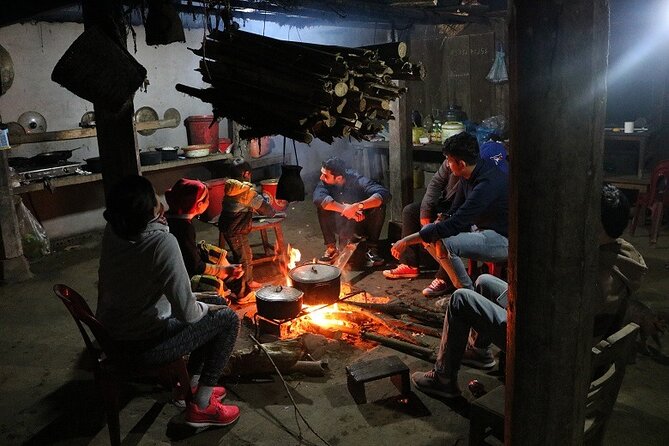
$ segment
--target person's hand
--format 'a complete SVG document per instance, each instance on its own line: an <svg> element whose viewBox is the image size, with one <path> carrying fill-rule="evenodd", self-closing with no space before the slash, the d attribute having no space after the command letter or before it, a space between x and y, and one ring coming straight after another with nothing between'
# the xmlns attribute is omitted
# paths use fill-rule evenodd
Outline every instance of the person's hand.
<svg viewBox="0 0 669 446"><path fill-rule="evenodd" d="M233 279L238 279L244 275L244 271L241 264L232 264L230 265L225 267L227 273L227 277Z"/></svg>
<svg viewBox="0 0 669 446"><path fill-rule="evenodd" d="M348 219L353 219L357 221L362 221L360 220L364 219L364 215L362 216L363 218L361 219L357 216L358 212L358 207L357 203L353 204L347 204L341 212L342 216Z"/></svg>
<svg viewBox="0 0 669 446"><path fill-rule="evenodd" d="M211 312L213 313L228 307L225 305L211 304L207 304L209 312Z"/></svg>
<svg viewBox="0 0 669 446"><path fill-rule="evenodd" d="M399 260L400 256L407 246L407 243L405 239L401 239L396 242L393 245L391 249L391 253L395 258Z"/></svg>

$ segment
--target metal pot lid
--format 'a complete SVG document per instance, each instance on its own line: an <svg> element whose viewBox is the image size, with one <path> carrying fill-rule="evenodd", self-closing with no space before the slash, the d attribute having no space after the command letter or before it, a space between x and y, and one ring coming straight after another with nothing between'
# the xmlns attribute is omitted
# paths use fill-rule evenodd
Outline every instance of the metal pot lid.
<svg viewBox="0 0 669 446"><path fill-rule="evenodd" d="M33 111L28 111L21 114L17 120L19 124L23 127L28 134L35 133L42 133L46 131L47 127L47 123L43 115L37 112Z"/></svg>
<svg viewBox="0 0 669 446"><path fill-rule="evenodd" d="M341 274L340 269L331 265L314 263L312 264L306 264L294 268L289 272L289 276L295 281L302 283L318 283L339 278Z"/></svg>
<svg viewBox="0 0 669 446"><path fill-rule="evenodd" d="M279 302L290 302L299 301L303 296L303 292L293 287L277 285L268 285L259 289L255 292L256 298L264 301Z"/></svg>

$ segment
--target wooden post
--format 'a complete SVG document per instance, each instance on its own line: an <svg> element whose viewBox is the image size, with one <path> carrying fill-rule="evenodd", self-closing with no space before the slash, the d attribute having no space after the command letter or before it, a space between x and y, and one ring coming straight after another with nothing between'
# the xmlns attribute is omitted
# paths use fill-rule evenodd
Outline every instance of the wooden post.
<svg viewBox="0 0 669 446"><path fill-rule="evenodd" d="M407 95L392 102L391 111L395 117L395 121L389 121L390 138L389 149L390 191L393 197L390 208L390 221L401 221L402 215L402 209L413 201L412 149L413 150L411 131L411 112L408 105ZM404 82L399 81L397 86L404 87Z"/></svg>
<svg viewBox="0 0 669 446"><path fill-rule="evenodd" d="M510 297L507 336L506 415L505 425L506 445L573 445L582 443L585 397L590 379L589 368L592 334L593 304L596 294L600 202L608 43L608 4L607 0L534 1L518 0L510 3L511 95L512 133L510 235Z"/></svg>
<svg viewBox="0 0 669 446"><path fill-rule="evenodd" d="M0 150L0 282L14 282L24 280L32 277L27 260L23 254L21 238L15 207L15 200L18 198L13 195L11 186L9 182L8 173L7 150Z"/></svg>
<svg viewBox="0 0 669 446"><path fill-rule="evenodd" d="M103 186L106 194L121 177L131 174L141 175L138 153L137 140L134 124L134 107L132 98L128 98L127 102L121 110L108 110L105 104L94 103L98 144L102 167ZM120 45L125 48L127 44L127 34L123 12L122 2L118 0L83 0L83 7L84 23L85 27L97 26Z"/></svg>

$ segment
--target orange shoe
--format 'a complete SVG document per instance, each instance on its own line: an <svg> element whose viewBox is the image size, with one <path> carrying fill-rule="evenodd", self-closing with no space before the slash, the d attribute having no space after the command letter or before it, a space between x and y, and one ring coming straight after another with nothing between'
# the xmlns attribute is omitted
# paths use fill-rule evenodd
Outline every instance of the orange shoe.
<svg viewBox="0 0 669 446"><path fill-rule="evenodd" d="M420 269L404 264L399 264L396 268L382 271L383 276L389 279L404 279L417 278L420 273Z"/></svg>
<svg viewBox="0 0 669 446"><path fill-rule="evenodd" d="M258 289L263 286L263 284L255 281L251 281L246 283L247 288L254 290Z"/></svg>

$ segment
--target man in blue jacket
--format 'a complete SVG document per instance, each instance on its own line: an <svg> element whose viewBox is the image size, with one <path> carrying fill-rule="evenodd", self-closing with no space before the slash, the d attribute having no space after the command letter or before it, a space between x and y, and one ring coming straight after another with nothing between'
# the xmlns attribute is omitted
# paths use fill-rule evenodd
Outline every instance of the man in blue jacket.
<svg viewBox="0 0 669 446"><path fill-rule="evenodd" d="M480 158L476 138L463 132L450 138L445 142L443 150L452 173L461 179L455 198L446 218L424 226L419 232L407 236L395 243L391 252L397 259L408 246L421 243L434 244L437 252L441 253L440 260L452 284L441 278L435 278L431 284L423 290L423 294L430 297L443 295L457 288L474 289L472 281L468 274L461 257L482 261L496 262L506 260L508 255L508 176L500 170L492 160Z"/></svg>
<svg viewBox="0 0 669 446"><path fill-rule="evenodd" d="M316 206L320 225L323 235L326 249L323 255L319 260L324 263L333 263L339 254L336 242L336 235L339 235L339 243L342 248L355 235L366 237L368 250L366 264L370 266L380 266L385 262L378 252L378 242L385 217L385 206L391 196L388 190L382 185L361 175L354 171L347 168L345 162L338 158L334 157L322 162L320 181L314 190L313 201Z"/></svg>

